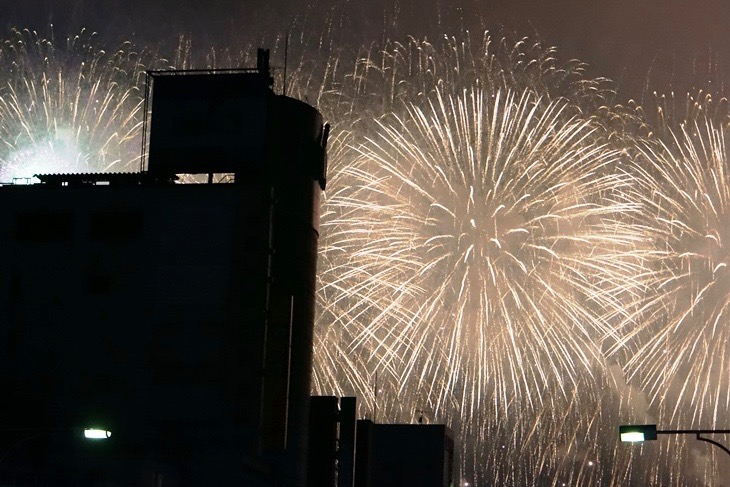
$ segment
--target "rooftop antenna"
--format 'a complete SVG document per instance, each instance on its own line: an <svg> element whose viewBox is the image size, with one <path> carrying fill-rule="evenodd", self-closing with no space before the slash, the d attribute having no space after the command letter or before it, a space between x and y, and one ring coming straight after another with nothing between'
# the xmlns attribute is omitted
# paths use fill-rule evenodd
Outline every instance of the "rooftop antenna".
<svg viewBox="0 0 730 487"><path fill-rule="evenodd" d="M257 52L257 71L266 77L269 87L272 87L274 82L273 78L270 73L270 51L267 49L263 49L259 48Z"/></svg>
<svg viewBox="0 0 730 487"><path fill-rule="evenodd" d="M374 389L374 406L373 423L377 423L377 408L378 386L378 375L376 370L375 374Z"/></svg>
<svg viewBox="0 0 730 487"><path fill-rule="evenodd" d="M429 414L433 413L433 411L422 409L418 409L414 410L419 414L418 420L418 424L420 425L424 424L424 415L428 413Z"/></svg>
<svg viewBox="0 0 730 487"><path fill-rule="evenodd" d="M283 91L283 95L287 97L287 76L288 58L289 36L289 31L287 31L285 38L285 51L284 70Z"/></svg>
<svg viewBox="0 0 730 487"><path fill-rule="evenodd" d="M148 112L149 108L149 100L151 92L151 88L152 78L148 70L145 74L145 93L143 109L142 145L141 150L139 171L144 173L145 165L145 161L147 145L147 126L149 114Z"/></svg>

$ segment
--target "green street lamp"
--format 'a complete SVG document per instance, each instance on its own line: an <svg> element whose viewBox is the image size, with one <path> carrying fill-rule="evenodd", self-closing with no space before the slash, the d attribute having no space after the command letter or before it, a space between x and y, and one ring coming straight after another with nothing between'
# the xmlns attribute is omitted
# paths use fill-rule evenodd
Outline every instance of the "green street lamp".
<svg viewBox="0 0 730 487"><path fill-rule="evenodd" d="M17 447L22 444L35 440L44 436L60 432L72 432L74 437L78 438L81 437L81 428L10 428L8 429L0 429L0 435L4 433L25 433L26 435L22 437L14 443L4 452L0 456L0 464L2 464L11 452ZM90 428L83 428L83 438L87 440L97 441L106 440L111 437L112 432L108 430L99 428Z"/></svg>
<svg viewBox="0 0 730 487"><path fill-rule="evenodd" d="M620 438L622 442L640 442L653 440L657 440L657 432L656 425L621 425L619 429Z"/></svg>
<svg viewBox="0 0 730 487"><path fill-rule="evenodd" d="M84 436L86 439L97 440L105 440L111 437L111 431L103 429L95 428L84 428Z"/></svg>
<svg viewBox="0 0 730 487"><path fill-rule="evenodd" d="M619 426L619 434L621 442L639 442L656 440L658 434L673 435L682 435L689 434L696 435L696 439L716 446L721 449L730 456L730 449L723 445L711 439L700 436L704 434L730 434L730 430L709 430L705 429L701 430L657 430L656 425L649 425L623 425Z"/></svg>

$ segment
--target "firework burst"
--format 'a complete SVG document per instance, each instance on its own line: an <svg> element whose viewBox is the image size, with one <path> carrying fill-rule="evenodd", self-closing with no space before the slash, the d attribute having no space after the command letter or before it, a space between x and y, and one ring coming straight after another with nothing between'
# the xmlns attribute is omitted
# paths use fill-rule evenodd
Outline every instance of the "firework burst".
<svg viewBox="0 0 730 487"><path fill-rule="evenodd" d="M33 32L15 30L0 48L0 62L4 75L0 91L0 138L3 142L0 152L0 174L5 182L15 177L28 177L38 172L72 172L122 170L137 169L141 145L140 134L142 117L144 71L148 54L135 52L127 42L111 52L96 47L93 35L85 32L66 40L66 45L60 48L51 40L46 39Z"/></svg>
<svg viewBox="0 0 730 487"><path fill-rule="evenodd" d="M728 273L730 236L726 222L730 214L730 171L727 154L726 129L709 118L699 116L665 132L662 138L648 141L638 146L638 162L643 169L641 181L646 184L643 203L646 236L653 241L653 252L647 256L645 274L647 290L630 322L631 332L626 335L637 348L627 363L628 373L649 391L654 402L664 404L665 420L675 423L679 420L692 424L721 425L730 410L730 389L728 364L730 336L726 323L730 307L730 277Z"/></svg>
<svg viewBox="0 0 730 487"><path fill-rule="evenodd" d="M730 292L724 272L728 238L724 222L730 200L726 135L727 129L727 100L700 92L682 99L672 96L655 96L655 109L639 108L641 126L635 130L645 136L634 136L629 150L635 189L625 195L642 208L626 224L636 227L641 238L634 246L635 268L627 275L616 274L617 281L632 280L631 292L623 294L624 312L619 320L620 340L606 348L609 359L620 362L628 387L645 395L644 418L667 428L726 428L729 411L727 343L730 338L724 325ZM653 485L724 485L720 480L728 464L724 457L693 440L675 439L643 454L654 458L649 465L665 465L651 468L645 481ZM620 422L626 423L628 415L624 413Z"/></svg>
<svg viewBox="0 0 730 487"><path fill-rule="evenodd" d="M328 222L330 237L349 258L333 271L340 279L324 285L324 293L337 286L339 327L347 337L350 357L358 355L371 372L379 369L382 386L392 394L387 415L411 419L408 409L419 403L433 410L442 418L465 422L462 434L477 438L475 448L482 451L494 432L524 420L530 429L538 416L547 414L545 407L573 394L577 385L595 382L593 367L601 362L600 343L615 332L603 317L613 314L612 292L604 286L613 267L625 265L616 256L636 238L631 229L621 231L620 218L635 208L617 196L629 180L612 169L619 164L620 154L609 148L599 126L562 99L552 100L527 89L516 91L489 91L478 86L454 95L437 90L424 101L406 104L401 115L388 115L378 122L378 132L357 148L358 158L342 171L350 190L327 200L341 216Z"/></svg>

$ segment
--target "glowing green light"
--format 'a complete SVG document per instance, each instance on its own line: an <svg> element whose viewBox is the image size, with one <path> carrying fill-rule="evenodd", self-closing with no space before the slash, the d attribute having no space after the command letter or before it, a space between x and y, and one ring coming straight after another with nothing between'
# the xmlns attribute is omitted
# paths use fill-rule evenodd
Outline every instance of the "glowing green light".
<svg viewBox="0 0 730 487"><path fill-rule="evenodd" d="M84 437L88 439L100 440L109 438L111 435L111 431L100 429L92 428L88 428L84 430Z"/></svg>
<svg viewBox="0 0 730 487"><path fill-rule="evenodd" d="M620 437L622 442L644 442L644 432L627 432L625 433L621 433Z"/></svg>
<svg viewBox="0 0 730 487"><path fill-rule="evenodd" d="M657 432L656 425L621 425L619 429L620 438L622 442L640 442L653 440L657 440Z"/></svg>

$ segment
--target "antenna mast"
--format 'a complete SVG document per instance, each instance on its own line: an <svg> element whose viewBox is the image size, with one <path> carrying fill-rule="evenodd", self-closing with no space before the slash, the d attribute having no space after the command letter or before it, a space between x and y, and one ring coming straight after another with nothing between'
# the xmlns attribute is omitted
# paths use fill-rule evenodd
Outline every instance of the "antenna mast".
<svg viewBox="0 0 730 487"><path fill-rule="evenodd" d="M378 385L378 378L377 371L375 372L374 393L374 406L373 423L377 423L377 407Z"/></svg>
<svg viewBox="0 0 730 487"><path fill-rule="evenodd" d="M285 39L285 55L284 70L283 91L283 95L287 97L287 75L288 59L289 37L289 31L287 31Z"/></svg>

